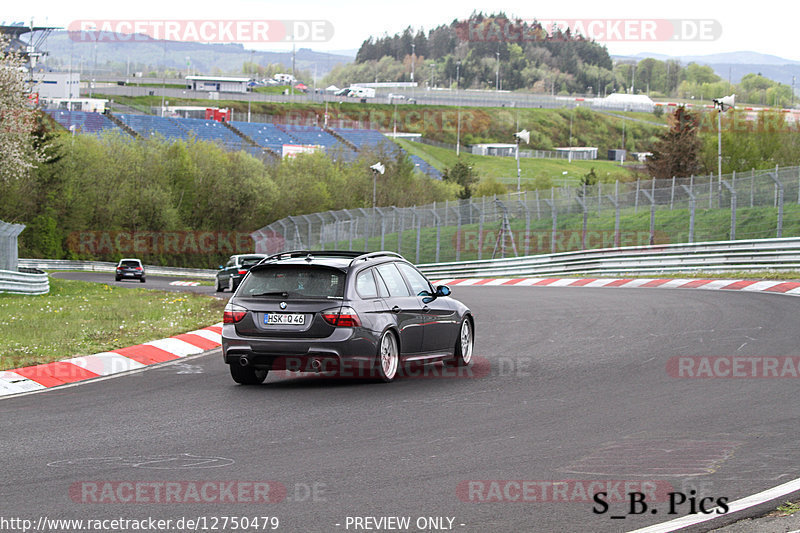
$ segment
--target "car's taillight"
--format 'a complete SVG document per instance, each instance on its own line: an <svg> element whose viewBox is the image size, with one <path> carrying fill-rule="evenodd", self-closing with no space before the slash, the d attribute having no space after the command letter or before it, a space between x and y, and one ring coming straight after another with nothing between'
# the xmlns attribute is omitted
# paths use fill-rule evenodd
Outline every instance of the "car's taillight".
<svg viewBox="0 0 800 533"><path fill-rule="evenodd" d="M223 318L223 324L231 324L236 323L242 320L246 314L247 310L240 306L233 304L228 303L224 309Z"/></svg>
<svg viewBox="0 0 800 533"><path fill-rule="evenodd" d="M135 270L140 271L142 270L142 267L135 267Z"/></svg>
<svg viewBox="0 0 800 533"><path fill-rule="evenodd" d="M241 275L245 275L247 272L247 270L238 270L238 274Z"/></svg>
<svg viewBox="0 0 800 533"><path fill-rule="evenodd" d="M322 312L321 315L325 321L331 325L338 327L360 327L361 323L360 319L354 309L346 306L345 307L330 309Z"/></svg>

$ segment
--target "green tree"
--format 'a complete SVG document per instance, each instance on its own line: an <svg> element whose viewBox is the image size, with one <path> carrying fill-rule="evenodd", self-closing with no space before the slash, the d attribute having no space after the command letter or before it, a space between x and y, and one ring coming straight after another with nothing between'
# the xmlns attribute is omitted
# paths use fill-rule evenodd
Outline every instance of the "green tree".
<svg viewBox="0 0 800 533"><path fill-rule="evenodd" d="M661 135L652 150L653 154L647 161L647 168L650 175L657 179L668 179L674 176L685 177L698 173L702 167L699 160L701 146L701 142L698 136L698 118L681 105L671 116L669 129Z"/></svg>
<svg viewBox="0 0 800 533"><path fill-rule="evenodd" d="M467 164L463 161L459 160L452 168L446 168L442 174L442 179L447 182L457 183L461 188L457 196L462 199L466 199L472 197L472 186L477 182L479 178L471 166Z"/></svg>

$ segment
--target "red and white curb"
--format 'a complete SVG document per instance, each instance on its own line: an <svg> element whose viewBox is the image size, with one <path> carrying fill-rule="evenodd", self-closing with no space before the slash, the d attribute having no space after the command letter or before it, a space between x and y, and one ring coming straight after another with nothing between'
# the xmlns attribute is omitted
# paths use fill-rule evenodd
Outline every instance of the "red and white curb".
<svg viewBox="0 0 800 533"><path fill-rule="evenodd" d="M201 282L181 281L174 281L169 283L169 285L174 286L199 286Z"/></svg>
<svg viewBox="0 0 800 533"><path fill-rule="evenodd" d="M622 278L618 279L602 278L462 278L458 279L445 279L435 283L451 286L537 286L560 287L585 287L634 288L668 288L691 289L730 290L775 293L800 296L800 282L776 281L704 279L636 278Z"/></svg>
<svg viewBox="0 0 800 533"><path fill-rule="evenodd" d="M222 323L209 327L170 337L116 350L39 365L20 368L7 371L0 371L0 397L20 393L34 391L138 369L150 365L201 353L221 346Z"/></svg>

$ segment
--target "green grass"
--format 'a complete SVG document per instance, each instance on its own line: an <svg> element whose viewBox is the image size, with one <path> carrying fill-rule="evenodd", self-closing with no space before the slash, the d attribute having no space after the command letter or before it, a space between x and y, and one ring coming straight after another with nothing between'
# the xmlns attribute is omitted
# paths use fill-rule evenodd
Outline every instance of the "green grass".
<svg viewBox="0 0 800 533"><path fill-rule="evenodd" d="M141 288L117 288L105 284L66 280L50 277L50 294L39 296L0 294L0 370L44 363L121 348L205 327L220 321L224 302L204 295L149 290Z"/></svg>
<svg viewBox="0 0 800 533"><path fill-rule="evenodd" d="M800 511L800 505L796 502L792 502L788 501L776 508L778 516L789 516L794 514Z"/></svg>
<svg viewBox="0 0 800 533"><path fill-rule="evenodd" d="M520 170L521 182L529 188L548 188L552 186L577 185L582 177L594 169L597 176L603 183L612 183L617 180L628 181L634 177L630 168L611 161L598 160L569 162L561 159L546 159L520 158ZM460 159L473 167L481 178L494 178L516 190L517 177L516 159L512 157L482 156L463 152L457 157L454 150L429 145L397 138L397 143L411 154L419 157L440 170L453 166Z"/></svg>
<svg viewBox="0 0 800 533"><path fill-rule="evenodd" d="M291 94L291 86L287 85L282 86L269 86L257 87L253 88L253 92L257 93L266 94L283 94L284 90L289 90L289 94ZM298 90L294 90L294 94L302 94L302 92Z"/></svg>

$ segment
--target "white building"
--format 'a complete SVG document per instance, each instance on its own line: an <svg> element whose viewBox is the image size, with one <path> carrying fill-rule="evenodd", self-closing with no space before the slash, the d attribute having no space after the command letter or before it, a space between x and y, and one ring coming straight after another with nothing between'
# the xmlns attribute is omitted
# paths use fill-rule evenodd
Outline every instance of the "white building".
<svg viewBox="0 0 800 533"><path fill-rule="evenodd" d="M38 72L33 74L33 80L32 93L38 93L40 99L49 98L63 98L67 99L80 97L80 81L78 73L46 72Z"/></svg>
<svg viewBox="0 0 800 533"><path fill-rule="evenodd" d="M239 93L246 93L248 88L248 84L251 78L209 76L187 76L186 79L188 89L196 91L224 92Z"/></svg>

